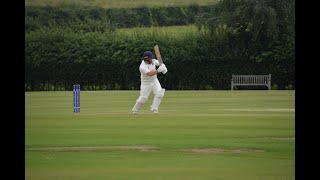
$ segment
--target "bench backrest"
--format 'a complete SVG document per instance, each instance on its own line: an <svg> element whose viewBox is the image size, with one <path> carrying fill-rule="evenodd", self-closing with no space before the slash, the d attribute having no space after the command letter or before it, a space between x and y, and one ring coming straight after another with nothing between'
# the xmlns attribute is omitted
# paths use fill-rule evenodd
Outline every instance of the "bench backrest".
<svg viewBox="0 0 320 180"><path fill-rule="evenodd" d="M231 84L232 91L234 86L245 85L264 85L268 87L268 89L271 89L271 74L267 75L232 75Z"/></svg>

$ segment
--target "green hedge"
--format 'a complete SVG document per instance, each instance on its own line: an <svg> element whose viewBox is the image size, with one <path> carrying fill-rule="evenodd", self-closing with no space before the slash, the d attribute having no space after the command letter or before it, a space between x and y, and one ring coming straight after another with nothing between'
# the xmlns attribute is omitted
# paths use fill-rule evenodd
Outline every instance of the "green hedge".
<svg viewBox="0 0 320 180"><path fill-rule="evenodd" d="M146 50L151 50L156 43L160 45L163 58L168 68L168 73L165 75L159 74L159 78L163 86L167 89L177 90L218 89L230 89L230 80L232 74L273 74L272 82L277 84L281 87L287 87L293 83L289 77L293 75L289 72L285 72L290 64L277 65L278 69L275 71L273 63L277 61L266 63L259 63L254 60L238 57L223 57L223 51L219 52L217 50L219 45L214 41L210 41L204 34L200 35L188 35L184 38L175 39L159 36L154 36L150 34L133 37L131 36L117 35L111 32L105 33L94 32L88 33L76 33L63 29L56 28L26 33L25 50L26 54L25 74L26 90L71 90L73 84L81 84L84 90L106 89L111 90L115 89L128 90L139 89L140 83L140 74L138 68L141 62L142 53Z"/></svg>

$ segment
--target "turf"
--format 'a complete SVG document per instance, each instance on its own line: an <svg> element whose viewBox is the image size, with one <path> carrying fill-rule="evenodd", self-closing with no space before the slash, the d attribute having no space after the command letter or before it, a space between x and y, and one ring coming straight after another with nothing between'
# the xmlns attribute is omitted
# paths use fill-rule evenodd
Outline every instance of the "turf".
<svg viewBox="0 0 320 180"><path fill-rule="evenodd" d="M28 180L39 179L43 180L60 179L150 179L211 179L246 180L257 179L262 180L295 179L295 91L277 90L241 90L237 91L167 91L160 107L159 114L152 114L149 109L154 95L150 95L149 99L138 115L131 115L131 109L139 95L139 91L81 91L81 113L73 113L72 92L63 91L51 92L26 92L25 119L25 176ZM50 150L31 150L35 147L96 146L141 146L141 145L158 147L156 151L148 151L117 149L75 150L54 151ZM211 148L264 150L261 152L232 153L212 154L200 154L180 151L194 148Z"/></svg>

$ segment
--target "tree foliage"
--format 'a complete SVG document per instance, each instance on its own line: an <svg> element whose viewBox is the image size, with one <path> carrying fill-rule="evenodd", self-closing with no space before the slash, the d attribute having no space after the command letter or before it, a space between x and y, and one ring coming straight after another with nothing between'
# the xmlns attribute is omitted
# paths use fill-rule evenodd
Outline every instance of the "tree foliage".
<svg viewBox="0 0 320 180"><path fill-rule="evenodd" d="M214 46L216 50L223 53L225 58L242 58L251 60L262 66L260 72L272 73L276 79L290 79L293 87L295 84L294 80L295 72L294 68L295 54L295 0L289 0L278 1L274 0L223 0L210 12L201 14L196 22L199 28L206 28L208 31L208 35L212 41L216 42ZM276 80L275 82L283 89L286 85ZM264 66L270 67L269 72L265 72Z"/></svg>

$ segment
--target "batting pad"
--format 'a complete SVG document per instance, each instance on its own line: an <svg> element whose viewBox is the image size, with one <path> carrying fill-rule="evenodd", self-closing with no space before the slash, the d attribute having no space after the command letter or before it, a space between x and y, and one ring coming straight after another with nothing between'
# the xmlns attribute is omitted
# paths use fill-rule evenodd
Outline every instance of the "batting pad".
<svg viewBox="0 0 320 180"><path fill-rule="evenodd" d="M165 89L162 89L158 91L154 97L153 103L151 107L151 110L158 110L160 104L165 93Z"/></svg>
<svg viewBox="0 0 320 180"><path fill-rule="evenodd" d="M163 97L165 93L165 89L162 89L156 92L155 97L160 98L162 98Z"/></svg>
<svg viewBox="0 0 320 180"><path fill-rule="evenodd" d="M138 97L137 102L139 102L143 104L149 99L143 96L139 96L139 99Z"/></svg>
<svg viewBox="0 0 320 180"><path fill-rule="evenodd" d="M136 102L132 110L133 111L138 112L142 106L148 99L148 98L141 96L136 100Z"/></svg>

